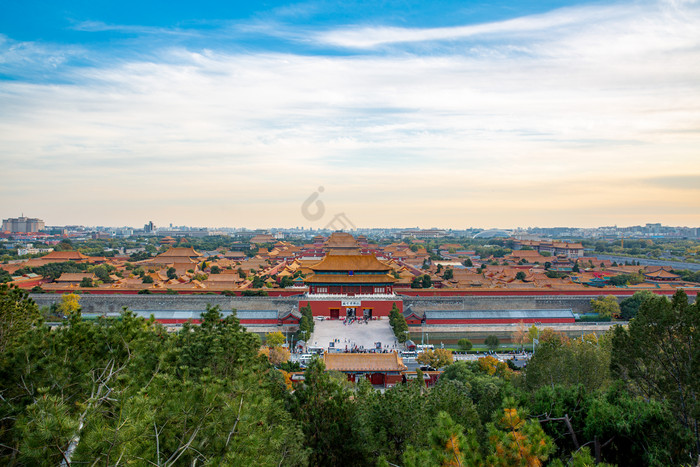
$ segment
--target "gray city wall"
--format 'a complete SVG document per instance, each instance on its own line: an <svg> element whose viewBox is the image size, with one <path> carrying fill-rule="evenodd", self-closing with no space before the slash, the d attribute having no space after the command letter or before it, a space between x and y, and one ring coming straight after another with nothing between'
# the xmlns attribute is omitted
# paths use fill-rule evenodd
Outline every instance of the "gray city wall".
<svg viewBox="0 0 700 467"><path fill-rule="evenodd" d="M463 297L403 297L404 309L410 306L413 311L438 310L500 310L537 309L571 309L575 313L584 313L592 311L590 301L596 296L545 296L523 297L467 296Z"/></svg>
<svg viewBox="0 0 700 467"><path fill-rule="evenodd" d="M226 311L234 308L242 310L287 310L298 304L298 299L281 297L231 297L220 295L195 296L191 295L118 295L80 295L80 303L83 313L108 313L119 312L125 307L132 310L157 311L181 311L206 310L207 304L220 306L222 310ZM31 298L40 306L48 306L60 300L61 294L32 294Z"/></svg>
<svg viewBox="0 0 700 467"><path fill-rule="evenodd" d="M84 294L80 299L82 310L87 313L112 313L121 311L125 307L133 310L156 311L162 310L175 311L205 310L208 304L220 306L222 310L230 310L234 308L241 310L271 310L286 311L298 305L299 297L231 297L218 295L90 295ZM405 309L410 306L414 311L437 310L506 310L529 309L571 309L575 313L592 312L590 301L598 295L588 296L535 296L531 297L517 296L504 297L484 296L444 297L402 297ZM60 300L61 294L30 294L38 306L48 306ZM691 296L689 301L694 302L695 297ZM617 299L622 300L624 296Z"/></svg>

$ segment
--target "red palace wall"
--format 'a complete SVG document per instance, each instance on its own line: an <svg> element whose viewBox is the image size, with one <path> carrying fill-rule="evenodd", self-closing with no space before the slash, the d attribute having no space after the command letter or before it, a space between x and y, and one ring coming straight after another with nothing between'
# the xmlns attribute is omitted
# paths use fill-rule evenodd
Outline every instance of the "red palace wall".
<svg viewBox="0 0 700 467"><path fill-rule="evenodd" d="M425 324L430 325L451 325L474 324L511 324L523 322L524 323L558 323L562 324L569 323L575 323L575 318L536 318L514 319L480 319L464 318L462 319L427 319Z"/></svg>
<svg viewBox="0 0 700 467"><path fill-rule="evenodd" d="M372 309L372 317L388 317L393 306L395 303L401 313L403 310L403 303L401 299L393 300L375 300L364 299L358 300L361 304L358 306L344 306L342 300L299 300L299 308L306 306L310 303L313 316L331 317L331 310L338 309L338 318L343 320L346 316L346 309L355 307L358 318L362 316L362 309L367 308Z"/></svg>
<svg viewBox="0 0 700 467"><path fill-rule="evenodd" d="M406 296L437 297L460 296L492 296L499 297L516 296L520 297L539 296L589 296L592 298L602 295L612 295L624 297L629 296L643 289L631 289L627 288L611 289L600 289L591 287L583 290L567 290L563 289L559 290L545 289L511 290L503 289L499 290L451 289L401 289L400 294ZM656 294L667 296L671 296L677 291L674 289L647 289ZM700 291L698 288L686 288L685 291L689 297L694 295Z"/></svg>

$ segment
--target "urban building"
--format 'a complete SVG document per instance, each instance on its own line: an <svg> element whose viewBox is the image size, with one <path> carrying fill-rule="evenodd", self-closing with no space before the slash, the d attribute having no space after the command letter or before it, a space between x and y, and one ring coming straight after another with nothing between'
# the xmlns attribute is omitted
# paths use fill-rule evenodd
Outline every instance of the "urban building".
<svg viewBox="0 0 700 467"><path fill-rule="evenodd" d="M37 232L45 228L45 224L43 220L36 218L29 218L22 216L18 218L14 218L4 219L3 222L2 230L14 233L22 233Z"/></svg>

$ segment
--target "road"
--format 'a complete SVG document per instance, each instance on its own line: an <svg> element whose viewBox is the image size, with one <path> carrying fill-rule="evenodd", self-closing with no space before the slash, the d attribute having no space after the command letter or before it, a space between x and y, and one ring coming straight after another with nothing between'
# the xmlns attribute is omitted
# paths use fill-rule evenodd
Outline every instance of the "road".
<svg viewBox="0 0 700 467"><path fill-rule="evenodd" d="M700 263L693 263L678 261L654 259L642 257L631 257L611 255L599 254L595 257L600 260L608 260L616 262L623 265L625 261L631 262L632 261L638 261L640 265L661 266L669 266L675 269L686 269L695 271L700 270Z"/></svg>

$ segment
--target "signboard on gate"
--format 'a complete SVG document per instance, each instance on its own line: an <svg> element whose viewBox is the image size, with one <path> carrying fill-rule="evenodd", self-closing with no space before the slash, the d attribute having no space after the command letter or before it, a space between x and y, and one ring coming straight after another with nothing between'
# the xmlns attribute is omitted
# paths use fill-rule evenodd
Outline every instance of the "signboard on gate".
<svg viewBox="0 0 700 467"><path fill-rule="evenodd" d="M361 300L354 300L344 299L346 300L341 300L341 306L346 307L360 307L361 305Z"/></svg>

